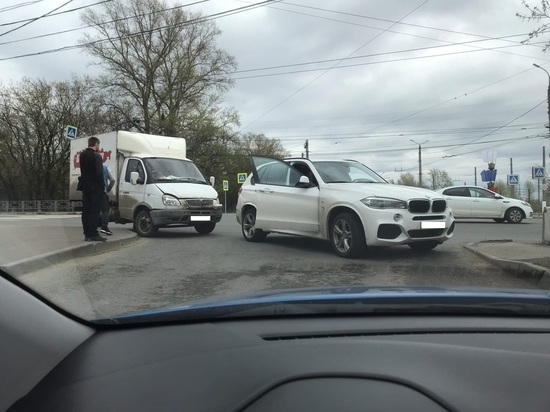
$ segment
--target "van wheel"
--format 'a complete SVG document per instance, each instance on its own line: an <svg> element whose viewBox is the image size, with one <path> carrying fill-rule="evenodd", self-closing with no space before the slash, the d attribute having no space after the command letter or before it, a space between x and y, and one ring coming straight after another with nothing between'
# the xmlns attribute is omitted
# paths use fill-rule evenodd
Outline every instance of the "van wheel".
<svg viewBox="0 0 550 412"><path fill-rule="evenodd" d="M260 229L256 228L256 209L247 209L243 215L242 222L242 233L245 240L252 242L259 242L265 240L268 235Z"/></svg>
<svg viewBox="0 0 550 412"><path fill-rule="evenodd" d="M203 234L207 234L211 233L214 229L216 225L215 221L210 223L198 224L194 226L195 229L198 233Z"/></svg>
<svg viewBox="0 0 550 412"><path fill-rule="evenodd" d="M146 237L151 237L157 234L158 229L153 223L149 211L145 210L142 210L137 213L134 223L134 229L138 234L139 236Z"/></svg>
<svg viewBox="0 0 550 412"><path fill-rule="evenodd" d="M347 213L340 213L335 217L330 226L330 239L333 249L339 257L352 258L356 257L366 250L366 243L364 231L361 222L355 215L345 212Z"/></svg>

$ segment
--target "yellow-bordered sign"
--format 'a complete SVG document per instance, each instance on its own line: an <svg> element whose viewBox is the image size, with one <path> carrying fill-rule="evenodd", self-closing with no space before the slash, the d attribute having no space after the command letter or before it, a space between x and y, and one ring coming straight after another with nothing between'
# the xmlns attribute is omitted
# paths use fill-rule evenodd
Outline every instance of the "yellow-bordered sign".
<svg viewBox="0 0 550 412"><path fill-rule="evenodd" d="M247 173L237 173L238 183L240 184L244 183L247 177Z"/></svg>

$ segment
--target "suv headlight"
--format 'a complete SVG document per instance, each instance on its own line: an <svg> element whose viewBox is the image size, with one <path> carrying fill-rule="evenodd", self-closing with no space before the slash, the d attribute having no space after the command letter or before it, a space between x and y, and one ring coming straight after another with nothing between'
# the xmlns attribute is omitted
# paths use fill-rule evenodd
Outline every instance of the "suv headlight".
<svg viewBox="0 0 550 412"><path fill-rule="evenodd" d="M181 205L180 201L176 198L174 196L168 195L163 195L162 197L162 201L165 206L173 206L180 207Z"/></svg>
<svg viewBox="0 0 550 412"><path fill-rule="evenodd" d="M406 201L390 198L368 197L360 200L360 201L368 207L376 209L406 209L407 205Z"/></svg>

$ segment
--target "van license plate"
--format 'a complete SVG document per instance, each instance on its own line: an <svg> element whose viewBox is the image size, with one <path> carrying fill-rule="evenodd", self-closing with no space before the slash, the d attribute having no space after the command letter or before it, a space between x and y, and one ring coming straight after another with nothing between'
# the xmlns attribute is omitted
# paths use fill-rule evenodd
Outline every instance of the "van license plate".
<svg viewBox="0 0 550 412"><path fill-rule="evenodd" d="M421 229L444 229L445 227L445 222L436 222L422 221L421 224Z"/></svg>
<svg viewBox="0 0 550 412"><path fill-rule="evenodd" d="M210 221L211 219L211 217L209 216L191 216L190 219L192 221Z"/></svg>

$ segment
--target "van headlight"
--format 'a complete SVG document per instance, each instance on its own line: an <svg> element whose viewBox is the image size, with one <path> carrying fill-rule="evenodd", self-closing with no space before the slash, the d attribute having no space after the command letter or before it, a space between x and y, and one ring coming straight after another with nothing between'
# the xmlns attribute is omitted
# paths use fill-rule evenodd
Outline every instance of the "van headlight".
<svg viewBox="0 0 550 412"><path fill-rule="evenodd" d="M407 209L407 205L406 201L390 198L368 197L360 200L360 201L368 207L376 209Z"/></svg>
<svg viewBox="0 0 550 412"><path fill-rule="evenodd" d="M163 195L162 197L162 201L165 206L171 206L180 207L181 205L180 201L175 197L170 195Z"/></svg>

